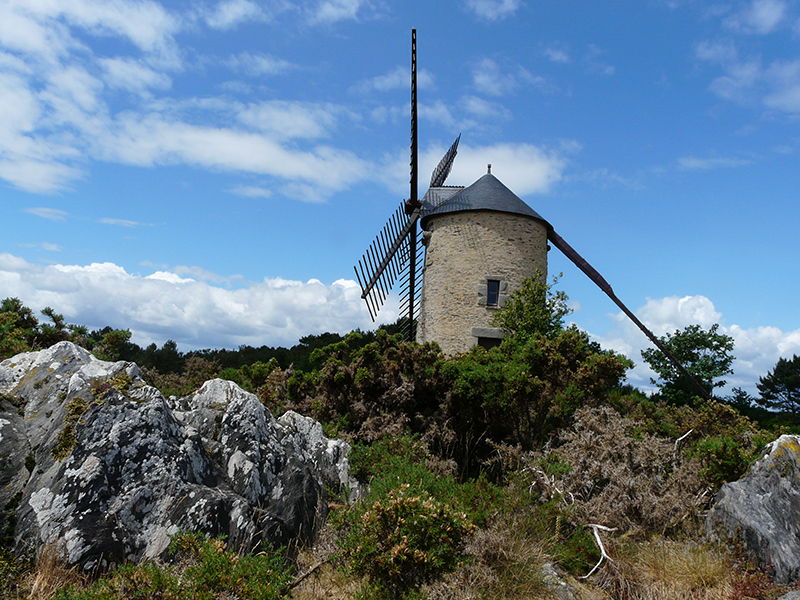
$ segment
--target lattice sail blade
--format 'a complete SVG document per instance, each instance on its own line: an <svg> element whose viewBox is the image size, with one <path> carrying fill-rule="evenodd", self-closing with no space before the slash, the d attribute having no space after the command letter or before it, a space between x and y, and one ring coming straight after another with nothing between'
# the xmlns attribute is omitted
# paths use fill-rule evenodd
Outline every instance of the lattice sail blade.
<svg viewBox="0 0 800 600"><path fill-rule="evenodd" d="M461 134L459 134L455 141L448 150L432 173L430 184L430 187L439 187L443 186L452 168L457 152L458 145L460 140Z"/></svg>
<svg viewBox="0 0 800 600"><path fill-rule="evenodd" d="M421 212L417 209L409 216L405 215L406 205L402 203L370 245L354 269L362 292L361 296L365 301L373 322L396 281L404 279L412 254L409 241L412 232L416 234L416 224Z"/></svg>

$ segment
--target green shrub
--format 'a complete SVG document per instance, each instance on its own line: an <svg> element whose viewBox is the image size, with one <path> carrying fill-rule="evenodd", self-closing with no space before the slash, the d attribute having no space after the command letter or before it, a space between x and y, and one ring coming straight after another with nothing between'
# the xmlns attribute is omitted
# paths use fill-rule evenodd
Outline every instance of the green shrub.
<svg viewBox="0 0 800 600"><path fill-rule="evenodd" d="M465 513L455 511L448 506L433 499L429 494L409 494L410 486L406 484L388 493L385 498L377 500L365 511L342 543L344 557L350 570L358 575L367 577L386 591L389 597L398 598L454 568L463 560L465 538L475 530Z"/></svg>
<svg viewBox="0 0 800 600"><path fill-rule="evenodd" d="M240 600L277 600L288 595L288 583L291 577L291 571L280 554L275 552L263 552L256 555L238 555L227 550L224 542L220 539L208 539L199 534L183 533L174 538L171 548L176 554L176 566L165 566L151 562L121 565L86 588L71 585L60 589L55 593L54 600L213 600L219 598L236 598Z"/></svg>

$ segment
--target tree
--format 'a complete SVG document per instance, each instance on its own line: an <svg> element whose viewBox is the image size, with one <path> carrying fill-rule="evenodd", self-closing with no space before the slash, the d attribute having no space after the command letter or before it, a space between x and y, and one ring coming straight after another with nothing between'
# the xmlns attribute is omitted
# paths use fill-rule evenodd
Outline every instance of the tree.
<svg viewBox="0 0 800 600"><path fill-rule="evenodd" d="M792 360L780 358L772 371L765 376L759 378L758 389L762 399L756 403L766 408L791 413L795 415L800 414L800 357L793 355Z"/></svg>
<svg viewBox="0 0 800 600"><path fill-rule="evenodd" d="M514 291L501 309L495 315L491 323L496 327L501 327L508 335L528 337L538 333L551 338L564 329L563 318L573 311L567 305L568 297L564 291L552 291L558 281L558 277L553 277L551 284L547 284L538 272L536 277L526 279L522 281L520 288Z"/></svg>
<svg viewBox="0 0 800 600"><path fill-rule="evenodd" d="M734 359L732 352L734 345L733 339L729 336L718 332L719 324L714 324L710 329L704 330L698 325L691 325L683 329L659 338L664 345L697 381L705 389L710 393L716 387L724 386L726 382L720 378L733 372L731 366ZM658 381L651 378L651 382L659 387L663 397L672 404L681 405L689 403L696 393L693 385L673 364L662 352L654 348L641 351L642 358L658 376Z"/></svg>

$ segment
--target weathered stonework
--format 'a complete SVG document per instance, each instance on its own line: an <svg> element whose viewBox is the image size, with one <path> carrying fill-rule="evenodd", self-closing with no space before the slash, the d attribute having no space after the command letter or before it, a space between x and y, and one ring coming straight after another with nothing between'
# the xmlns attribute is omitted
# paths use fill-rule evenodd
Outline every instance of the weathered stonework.
<svg viewBox="0 0 800 600"><path fill-rule="evenodd" d="M523 279L536 276L538 271L544 279L547 274L547 227L543 222L528 216L485 210L448 213L433 215L426 221L424 237L426 245L423 282L417 336L417 342L437 341L445 353L450 355L469 350L481 338L497 338L502 336L500 330L491 326L493 314L520 285ZM499 294L497 306L487 306L487 280L499 280Z"/></svg>

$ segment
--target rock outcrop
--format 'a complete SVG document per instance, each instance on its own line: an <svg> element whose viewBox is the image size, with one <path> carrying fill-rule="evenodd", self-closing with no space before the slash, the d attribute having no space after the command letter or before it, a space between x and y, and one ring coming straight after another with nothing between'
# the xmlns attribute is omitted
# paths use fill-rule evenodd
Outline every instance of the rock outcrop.
<svg viewBox="0 0 800 600"><path fill-rule="evenodd" d="M313 540L327 514L326 493L357 495L359 485L348 476L347 443L326 438L319 423L290 411L277 419L253 396L229 381L211 380L195 393L183 398L164 398L158 390L145 384L135 363L101 361L73 343L62 342L46 350L21 354L0 363L0 538L19 555L33 552L46 543L55 546L69 564L92 570L114 562L165 556L171 535L183 529L227 537L228 547L250 551L265 543L275 546Z"/></svg>
<svg viewBox="0 0 800 600"><path fill-rule="evenodd" d="M764 568L773 570L776 583L787 583L800 579L800 436L784 435L767 445L763 453L751 467L747 475L738 481L723 485L707 517L706 530L710 538L741 546L747 554Z"/></svg>

